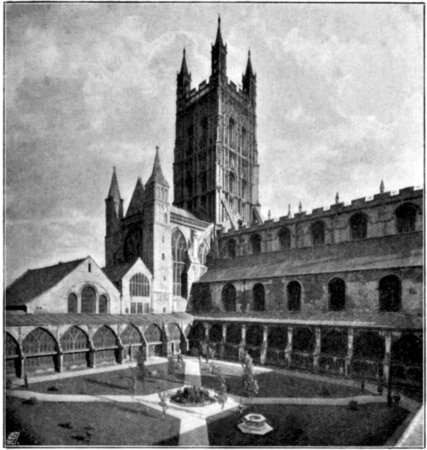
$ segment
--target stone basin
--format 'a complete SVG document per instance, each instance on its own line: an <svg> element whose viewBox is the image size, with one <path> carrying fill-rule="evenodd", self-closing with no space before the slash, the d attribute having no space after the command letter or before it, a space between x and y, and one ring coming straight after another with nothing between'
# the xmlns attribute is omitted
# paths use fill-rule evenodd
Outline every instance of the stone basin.
<svg viewBox="0 0 427 450"><path fill-rule="evenodd" d="M250 413L243 417L243 422L236 426L244 433L248 434L252 434L263 435L273 430L273 428L266 422L266 418L263 415L254 413Z"/></svg>

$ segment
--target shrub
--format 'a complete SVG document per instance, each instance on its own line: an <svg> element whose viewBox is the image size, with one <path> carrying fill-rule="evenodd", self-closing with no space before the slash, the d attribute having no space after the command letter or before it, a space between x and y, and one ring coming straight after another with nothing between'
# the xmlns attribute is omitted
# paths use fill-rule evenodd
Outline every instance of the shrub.
<svg viewBox="0 0 427 450"><path fill-rule="evenodd" d="M36 397L32 397L28 399L27 399L22 402L23 404L33 406L31 405L35 405L39 402L38 401Z"/></svg>
<svg viewBox="0 0 427 450"><path fill-rule="evenodd" d="M330 389L325 385L323 385L320 391L320 396L330 396L331 394Z"/></svg>
<svg viewBox="0 0 427 450"><path fill-rule="evenodd" d="M207 390L200 387L193 386L188 388L188 386L184 388L177 391L171 398L172 401L183 404L200 404L205 403L211 400L209 394Z"/></svg>
<svg viewBox="0 0 427 450"><path fill-rule="evenodd" d="M241 357L240 362L242 366L243 373L242 374L243 389L246 394L250 397L258 395L259 387L254 375L253 370L253 361L250 355L245 351L244 351Z"/></svg>
<svg viewBox="0 0 427 450"><path fill-rule="evenodd" d="M358 410L358 406L359 406L357 401L353 400L351 400L348 404L348 409L352 411L356 411Z"/></svg>
<svg viewBox="0 0 427 450"><path fill-rule="evenodd" d="M72 423L71 422L68 422L64 423L59 423L58 426L62 427L60 428L68 429L72 429L73 427Z"/></svg>
<svg viewBox="0 0 427 450"><path fill-rule="evenodd" d="M47 391L51 392L55 392L59 391L59 388L56 386L51 386L47 388Z"/></svg>

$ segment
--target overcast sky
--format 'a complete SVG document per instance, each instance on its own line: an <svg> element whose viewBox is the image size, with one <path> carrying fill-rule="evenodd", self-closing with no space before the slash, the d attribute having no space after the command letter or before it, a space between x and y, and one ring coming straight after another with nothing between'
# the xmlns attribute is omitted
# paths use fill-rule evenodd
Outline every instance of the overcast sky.
<svg viewBox="0 0 427 450"><path fill-rule="evenodd" d="M300 200L305 211L332 204L338 190L341 202L378 193L381 178L390 191L423 183L422 5L229 4L24 4L6 4L6 283L10 282L27 269L90 255L102 266L104 262L104 200L108 191L113 165L117 168L120 190L127 206L138 176L145 182L150 174L156 145L160 146L163 170L171 185L174 140L176 73L180 66L184 45L194 87L210 75L210 47L215 38L218 12L222 19L222 35L228 46L227 66L229 78L240 85L249 47L257 80L258 145L260 168L260 198L264 217L286 215L289 203L295 213Z"/></svg>

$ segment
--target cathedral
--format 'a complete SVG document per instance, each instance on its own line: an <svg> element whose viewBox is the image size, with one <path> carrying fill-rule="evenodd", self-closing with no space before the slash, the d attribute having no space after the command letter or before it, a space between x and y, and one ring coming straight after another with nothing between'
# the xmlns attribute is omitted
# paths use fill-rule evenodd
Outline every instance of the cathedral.
<svg viewBox="0 0 427 450"><path fill-rule="evenodd" d="M101 268L90 256L44 268L28 270L6 289L6 373L12 376L122 363L134 359L137 350L142 349L147 359L179 353L198 352L202 343L210 344L218 358L237 361L243 350L249 351L257 364L266 364L347 377L390 378L410 389L421 389L423 375L423 192L410 187L391 194L383 186L372 197L355 199L348 205L337 199L329 208L284 215L276 220L263 220L260 213L259 192L259 171L256 129L256 78L249 53L240 88L227 77L227 46L224 42L219 18L215 42L211 49L211 73L208 80L193 88L184 50L176 82L176 129L173 170L173 192L162 171L160 149L156 149L151 175L145 184L138 178L126 212L119 188L120 178L114 169L106 200L105 267Z"/></svg>

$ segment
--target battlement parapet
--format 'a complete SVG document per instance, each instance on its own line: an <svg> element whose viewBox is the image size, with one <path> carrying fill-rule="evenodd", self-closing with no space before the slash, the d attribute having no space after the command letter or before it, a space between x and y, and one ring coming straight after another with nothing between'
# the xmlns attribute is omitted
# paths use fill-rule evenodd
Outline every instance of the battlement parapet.
<svg viewBox="0 0 427 450"><path fill-rule="evenodd" d="M245 224L240 230L230 230L220 236L234 236L243 232L254 232L271 228L285 225L289 226L298 222L324 218L339 213L339 214L352 213L365 207L370 209L380 205L381 203L389 201L396 202L415 198L423 195L423 188L406 187L397 191L394 196L389 192L379 193L372 196L364 197L353 200L349 202L341 202L330 205L329 208L322 207L313 209L311 213L307 213L303 211L295 213L293 217L288 215L279 217L279 219L270 219L261 224L256 224L249 227Z"/></svg>

